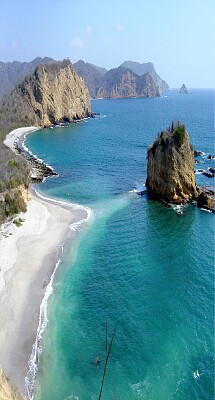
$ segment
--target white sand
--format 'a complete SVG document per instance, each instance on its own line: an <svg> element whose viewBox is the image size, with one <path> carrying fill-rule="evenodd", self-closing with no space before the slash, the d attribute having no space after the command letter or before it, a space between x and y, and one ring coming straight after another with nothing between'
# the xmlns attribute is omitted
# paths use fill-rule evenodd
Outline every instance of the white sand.
<svg viewBox="0 0 215 400"><path fill-rule="evenodd" d="M37 127L31 126L32 127L28 127L18 128L14 130L7 134L5 141L4 139L4 144L13 150L14 150L15 146L15 145L19 140L19 139L27 134L39 129L41 129Z"/></svg>
<svg viewBox="0 0 215 400"><path fill-rule="evenodd" d="M60 204L60 202L48 200L33 194L26 211L18 216L24 219L22 226L18 227L12 223L5 224L1 227L0 236L0 364L4 371L25 395L25 380L28 370L28 363L36 336L39 321L40 305L53 272L57 261L56 254L59 248L71 234L70 224L77 225L82 221L86 221L89 215L88 210L81 206L75 205ZM13 136L13 140L17 140L17 135L8 135ZM19 129L19 134L23 135L23 130ZM13 149L14 141L9 142Z"/></svg>

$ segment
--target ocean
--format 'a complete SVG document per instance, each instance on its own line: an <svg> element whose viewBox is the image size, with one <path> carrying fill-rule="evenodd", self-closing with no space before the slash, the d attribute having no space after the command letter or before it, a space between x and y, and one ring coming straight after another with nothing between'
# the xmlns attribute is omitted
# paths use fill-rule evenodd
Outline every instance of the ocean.
<svg viewBox="0 0 215 400"><path fill-rule="evenodd" d="M50 165L59 173L59 177L49 179L36 187L43 195L63 201L80 204L91 208L93 215L87 227L78 227L74 247L69 241L66 245L52 283L53 291L47 303L47 325L43 332L34 399L39 400L98 400L106 355L106 321L108 325L108 345L116 323L117 327L107 367L102 394L102 400L195 400L212 400L214 396L214 215L191 204L184 207L183 214L179 215L173 210L144 196L139 196L132 190L138 185L146 183L147 147L156 137L159 132L178 120L185 124L194 148L204 152L194 169L205 169L214 166L214 160L208 160L208 154L214 154L214 90L193 90L187 95L179 95L176 90L170 90L164 97L148 99L91 100L92 111L100 114L93 118L65 127L36 131L27 137L26 144L31 151ZM214 180L197 173L196 177L197 183L203 185L214 185ZM95 363L97 357L101 362Z"/></svg>

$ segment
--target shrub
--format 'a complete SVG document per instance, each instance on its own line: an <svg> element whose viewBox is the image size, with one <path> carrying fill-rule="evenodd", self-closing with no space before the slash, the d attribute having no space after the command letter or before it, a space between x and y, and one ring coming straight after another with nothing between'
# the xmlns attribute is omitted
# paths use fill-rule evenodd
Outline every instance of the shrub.
<svg viewBox="0 0 215 400"><path fill-rule="evenodd" d="M7 193L5 196L4 206L5 208L5 213L7 217L13 215L13 214L17 214L19 212L18 205L15 199L11 198L9 194Z"/></svg>
<svg viewBox="0 0 215 400"><path fill-rule="evenodd" d="M180 147L182 146L184 140L185 134L185 126L183 125L179 125L174 131L173 136L177 145Z"/></svg>
<svg viewBox="0 0 215 400"><path fill-rule="evenodd" d="M12 159L8 161L8 166L12 168L17 167L18 167L19 164L18 163L15 159Z"/></svg>
<svg viewBox="0 0 215 400"><path fill-rule="evenodd" d="M25 221L21 218L19 218L13 221L16 226L19 227L23 225L21 224Z"/></svg>

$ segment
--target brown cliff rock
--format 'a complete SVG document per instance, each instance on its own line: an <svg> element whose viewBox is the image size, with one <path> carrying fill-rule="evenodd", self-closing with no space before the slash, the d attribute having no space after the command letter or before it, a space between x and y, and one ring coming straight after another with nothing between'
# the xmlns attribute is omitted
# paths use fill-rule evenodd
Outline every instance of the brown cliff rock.
<svg viewBox="0 0 215 400"><path fill-rule="evenodd" d="M153 144L149 146L148 151L147 179L146 184L148 193L150 197L155 199L173 203L186 203L186 202L196 198L198 193L197 191L194 173L194 153L193 148L190 142L189 136L184 126L184 125L177 123L172 125L172 127L160 134Z"/></svg>
<svg viewBox="0 0 215 400"><path fill-rule="evenodd" d="M97 93L97 98L119 98L142 97L155 97L160 95L158 88L151 77L149 73L147 73L143 76L139 76L129 69L122 67L118 67L109 71L103 76L103 80L102 85L98 88Z"/></svg>
<svg viewBox="0 0 215 400"><path fill-rule="evenodd" d="M200 208L204 208L204 209L212 211L214 214L215 212L215 192L213 188L198 187L200 193L197 200L197 206Z"/></svg>
<svg viewBox="0 0 215 400"><path fill-rule="evenodd" d="M78 77L69 60L65 60L61 62L55 62L44 65L39 65L33 74L25 78L23 82L16 87L4 100L0 108L0 116L2 128L7 128L15 126L27 126L32 125L46 127L61 122L71 122L76 119L82 118L90 115L90 98L88 90L85 85L82 78Z"/></svg>

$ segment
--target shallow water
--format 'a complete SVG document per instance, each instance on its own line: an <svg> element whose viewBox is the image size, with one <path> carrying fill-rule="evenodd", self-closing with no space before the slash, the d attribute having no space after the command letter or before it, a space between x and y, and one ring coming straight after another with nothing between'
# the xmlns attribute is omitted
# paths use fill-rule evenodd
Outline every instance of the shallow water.
<svg viewBox="0 0 215 400"><path fill-rule="evenodd" d="M117 329L107 369L102 399L132 400L183 399L212 400L214 396L213 386L214 290L214 216L191 205L185 208L183 215L179 216L172 210L158 203L136 195L132 190L136 184L145 182L147 147L161 130L169 126L173 120L179 120L185 124L195 149L205 152L196 168L206 169L215 163L207 158L208 154L214 152L213 90L193 90L192 94L183 96L172 90L166 97L150 99L92 100L93 111L102 113L97 118L81 122L66 128L47 129L35 132L28 137L27 146L60 173L60 177L47 180L38 187L46 195L89 206L94 211L94 221L86 232L81 233L74 249L68 245L54 281L54 291L48 302L49 322L43 338L43 350L39 365L35 400L98 399L105 359L105 325L108 320L109 332L109 342L116 322ZM199 184L211 185L211 179L199 174L195 176ZM102 360L99 366L93 362L97 355ZM200 379L194 379L193 373L197 369L200 374Z"/></svg>

